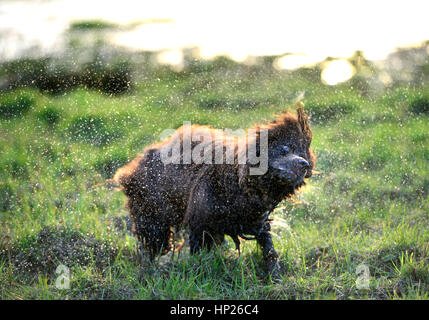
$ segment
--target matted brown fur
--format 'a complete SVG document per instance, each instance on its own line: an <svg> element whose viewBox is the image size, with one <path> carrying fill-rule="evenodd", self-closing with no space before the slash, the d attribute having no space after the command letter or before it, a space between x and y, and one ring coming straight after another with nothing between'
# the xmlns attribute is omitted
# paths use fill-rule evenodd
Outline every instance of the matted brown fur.
<svg viewBox="0 0 429 320"><path fill-rule="evenodd" d="M158 254L164 254L171 250L171 238L173 230L179 230L184 227L188 228L191 253L203 247L210 248L213 244L222 242L225 235L230 235L239 249L239 237L246 239L256 239L263 249L263 254L270 269L278 257L271 242L269 213L284 199L293 195L298 188L305 184L304 179L310 177L315 164L315 158L310 149L312 136L307 117L303 109L299 107L296 116L289 113L280 114L274 121L251 128L257 131L268 130L269 169L264 175L249 175L250 164L227 164L182 164L164 164L161 160L161 150L183 140L184 127L179 128L169 139L160 143L148 146L144 151L128 164L117 170L113 180L121 185L129 200L127 204L134 224L135 233L144 248L148 249L152 258ZM240 138L226 134L222 131L207 126L191 125L192 134L210 134L212 138L212 148L219 147L225 152L233 143L234 155L236 161L241 146L253 143L258 144L258 139ZM292 181L281 178L289 171L303 173ZM288 154L281 154L283 149L290 150ZM282 166L289 167L288 171L281 171ZM183 160L182 148L179 159ZM198 142L192 144L192 148L196 146Z"/></svg>

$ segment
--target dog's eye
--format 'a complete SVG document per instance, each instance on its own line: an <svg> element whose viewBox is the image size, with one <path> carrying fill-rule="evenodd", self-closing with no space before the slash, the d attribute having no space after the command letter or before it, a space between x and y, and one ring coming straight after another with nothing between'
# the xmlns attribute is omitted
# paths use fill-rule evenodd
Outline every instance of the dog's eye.
<svg viewBox="0 0 429 320"><path fill-rule="evenodd" d="M282 146L282 151L286 154L290 152L290 148L287 146Z"/></svg>

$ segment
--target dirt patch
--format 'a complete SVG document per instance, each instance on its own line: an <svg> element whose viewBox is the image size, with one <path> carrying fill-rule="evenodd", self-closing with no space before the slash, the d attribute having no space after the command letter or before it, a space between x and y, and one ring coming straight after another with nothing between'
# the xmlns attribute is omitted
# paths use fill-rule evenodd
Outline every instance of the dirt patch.
<svg viewBox="0 0 429 320"><path fill-rule="evenodd" d="M77 266L95 266L97 269L102 270L113 263L120 250L110 242L98 240L92 235L85 235L77 231L68 229L64 227L45 227L32 239L24 240L20 243L16 243L6 246L2 245L0 252L0 260L7 261L14 266L15 271L20 275L27 277L36 278L41 274L45 274L49 276L55 276L55 271L59 264L63 264L68 267Z"/></svg>

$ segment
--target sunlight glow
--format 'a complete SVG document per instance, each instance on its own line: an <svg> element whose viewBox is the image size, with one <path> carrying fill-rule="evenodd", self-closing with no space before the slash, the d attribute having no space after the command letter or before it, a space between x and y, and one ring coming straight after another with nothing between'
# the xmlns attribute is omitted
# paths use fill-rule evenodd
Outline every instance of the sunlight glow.
<svg viewBox="0 0 429 320"><path fill-rule="evenodd" d="M160 64L163 64L170 65L173 69L177 71L181 71L183 69L184 65L184 59L183 54L181 50L167 50L169 51L164 51L157 56L157 59Z"/></svg>
<svg viewBox="0 0 429 320"><path fill-rule="evenodd" d="M334 85L345 81L349 79L354 75L356 71L354 67L346 60L342 59L330 61L325 63L325 65L321 75L323 82L329 85Z"/></svg>
<svg viewBox="0 0 429 320"><path fill-rule="evenodd" d="M325 55L317 55L297 54L288 54L278 58L274 62L274 67L278 70L286 69L287 70L294 70L303 67L313 67L316 63L321 62L325 59Z"/></svg>
<svg viewBox="0 0 429 320"><path fill-rule="evenodd" d="M301 54L289 54L291 55L286 55L279 58L274 61L274 67L279 70L284 69L293 70L302 67L310 67L316 63L321 61L319 59L315 59L307 55Z"/></svg>
<svg viewBox="0 0 429 320"><path fill-rule="evenodd" d="M429 39L429 27L427 21L427 6L424 1L417 0L397 1L382 0L378 1L362 0L355 7L341 0L314 1L236 0L201 1L195 0L161 0L157 1L141 0L121 0L120 4L114 1L94 0L69 0L41 1L5 0L0 2L0 31L4 37L0 39L0 58L9 58L21 51L29 51L36 46L46 51L58 44L58 39L72 21L84 19L101 19L127 25L137 21L147 21L142 24L135 23L135 29L119 30L112 33L111 42L138 50L172 50L193 47L200 48L202 58L220 55L227 55L239 61L245 60L247 56L270 55L279 55L287 53L300 53L304 56L289 56L278 62L278 67L290 69L298 67L300 58L305 66L310 61L303 57L322 57L317 61L322 61L329 56L339 58L350 57L355 50L362 50L366 58L373 60L383 59L397 47L421 42Z"/></svg>

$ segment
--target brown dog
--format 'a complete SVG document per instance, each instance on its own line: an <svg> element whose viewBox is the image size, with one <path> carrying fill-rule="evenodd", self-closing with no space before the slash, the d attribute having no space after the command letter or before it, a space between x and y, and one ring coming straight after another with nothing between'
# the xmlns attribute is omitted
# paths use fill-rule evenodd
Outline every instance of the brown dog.
<svg viewBox="0 0 429 320"><path fill-rule="evenodd" d="M238 250L240 243L238 237L245 239L256 239L261 247L269 273L274 268L278 258L271 239L269 214L282 200L293 195L298 188L305 184L304 179L310 177L315 164L315 158L310 149L312 136L303 107L299 105L296 116L288 113L283 114L274 121L251 128L256 133L253 139L228 135L222 131L205 126L182 126L167 140L159 144L148 146L142 154L116 172L113 180L122 186L124 192L129 199L128 206L134 225L134 231L144 248L148 249L152 259L158 254L166 254L171 248L173 230L179 230L186 225L189 230L189 238L191 254L203 247L210 248L213 244L223 242L225 234L233 238ZM260 159L264 153L267 157L267 170L262 174L250 174L251 170L256 166L249 161L239 162L240 157L253 148ZM194 137L207 137L201 142L191 140L187 141L187 133ZM212 160L216 157L219 162L201 161L202 154L208 160ZM186 145L188 141L192 154L186 154ZM265 134L267 145L263 146L263 134ZM164 160L168 154L169 164ZM216 156L214 150L219 151Z"/></svg>

